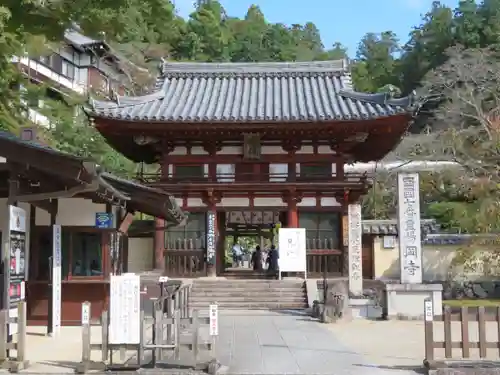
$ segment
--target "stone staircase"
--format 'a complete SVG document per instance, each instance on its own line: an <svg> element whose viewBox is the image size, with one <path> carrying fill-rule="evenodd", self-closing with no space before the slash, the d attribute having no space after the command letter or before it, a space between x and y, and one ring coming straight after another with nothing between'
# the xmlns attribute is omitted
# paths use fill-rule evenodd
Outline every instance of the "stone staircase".
<svg viewBox="0 0 500 375"><path fill-rule="evenodd" d="M220 308L227 309L302 309L307 308L307 295L304 281L300 280L287 280L229 279L196 279L193 282L190 304L191 308L203 309L207 309L211 303L216 302Z"/></svg>

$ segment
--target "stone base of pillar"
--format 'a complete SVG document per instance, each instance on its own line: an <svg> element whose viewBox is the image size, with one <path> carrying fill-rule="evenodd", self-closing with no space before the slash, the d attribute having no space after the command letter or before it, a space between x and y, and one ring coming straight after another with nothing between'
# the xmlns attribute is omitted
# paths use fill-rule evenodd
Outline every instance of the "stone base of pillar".
<svg viewBox="0 0 500 375"><path fill-rule="evenodd" d="M387 319L412 320L424 320L424 300L432 300L434 317L443 315L442 302L442 294L443 288L442 284L386 284L386 299L384 309L384 314Z"/></svg>
<svg viewBox="0 0 500 375"><path fill-rule="evenodd" d="M208 265L207 266L207 276L210 277L215 277L217 276L217 272L216 267L215 265L210 264Z"/></svg>

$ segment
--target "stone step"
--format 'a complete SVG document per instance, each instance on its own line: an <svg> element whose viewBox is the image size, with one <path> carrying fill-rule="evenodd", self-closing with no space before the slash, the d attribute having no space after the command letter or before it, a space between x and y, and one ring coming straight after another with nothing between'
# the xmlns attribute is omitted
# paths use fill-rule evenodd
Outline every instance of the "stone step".
<svg viewBox="0 0 500 375"><path fill-rule="evenodd" d="M308 307L306 302L247 302L228 302L230 301L220 302L218 300L218 305L219 309L227 308L228 309L287 309L303 309ZM204 303L199 303L193 302L190 307L197 309L206 309L207 305Z"/></svg>
<svg viewBox="0 0 500 375"><path fill-rule="evenodd" d="M191 298L191 302L203 302L210 303L215 301L223 303L226 302L239 302L237 301L246 302L254 302L259 303L270 302L274 302L278 301L277 297L271 296L257 296L253 297L247 296L236 296L232 297L228 296L219 298L214 296L210 296L200 297L198 296L194 298ZM288 296L282 296L278 298L280 302L288 301L297 302L301 302L307 301L307 297L300 295L292 295Z"/></svg>
<svg viewBox="0 0 500 375"><path fill-rule="evenodd" d="M294 293L306 291L302 286L298 286L291 288L272 287L262 288L255 286L246 286L238 285L240 286L228 287L223 287L219 286L213 287L199 286L195 286L191 289L192 293L201 292L205 292L222 293L230 291L235 292L249 292L272 293Z"/></svg>
<svg viewBox="0 0 500 375"><path fill-rule="evenodd" d="M210 290L202 291L196 290L191 293L191 298L195 297L212 296L219 296L223 297L228 296L243 296L241 295L250 296L256 296L254 297L266 296L278 298L282 296L287 296L306 295L305 291L301 290L291 291L267 291L245 290L234 289L230 290Z"/></svg>
<svg viewBox="0 0 500 375"><path fill-rule="evenodd" d="M270 288L274 287L283 288L292 288L303 287L305 283L299 282L279 282L260 281L262 280L255 281L251 280L241 281L236 281L226 280L222 282L204 281L194 281L193 288L199 287L212 288L223 287L221 288L248 287L257 288L255 287L263 288Z"/></svg>

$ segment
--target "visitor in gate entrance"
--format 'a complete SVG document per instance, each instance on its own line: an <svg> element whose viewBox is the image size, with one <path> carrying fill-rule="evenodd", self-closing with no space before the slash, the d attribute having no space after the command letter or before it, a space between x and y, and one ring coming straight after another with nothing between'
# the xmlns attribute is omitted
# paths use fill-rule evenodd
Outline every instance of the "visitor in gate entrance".
<svg viewBox="0 0 500 375"><path fill-rule="evenodd" d="M262 269L262 253L261 249L259 245L258 246L257 244L256 249L252 254L251 262L253 266L253 270L256 271L261 271Z"/></svg>
<svg viewBox="0 0 500 375"><path fill-rule="evenodd" d="M243 265L243 261L242 256L243 258L243 252L241 247L239 243L236 242L233 246L232 249L233 263L233 267L235 267L237 268Z"/></svg>
<svg viewBox="0 0 500 375"><path fill-rule="evenodd" d="M269 251L267 260L268 266L268 271L272 272L276 272L278 269L278 265L279 253L275 246L276 245L272 245Z"/></svg>

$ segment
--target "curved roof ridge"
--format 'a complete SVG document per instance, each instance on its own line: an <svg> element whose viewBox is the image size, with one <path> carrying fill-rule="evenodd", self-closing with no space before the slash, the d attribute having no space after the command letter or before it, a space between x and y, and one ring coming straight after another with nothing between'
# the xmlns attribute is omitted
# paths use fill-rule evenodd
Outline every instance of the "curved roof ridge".
<svg viewBox="0 0 500 375"><path fill-rule="evenodd" d="M98 109L124 108L129 107L141 104L145 104L159 100L163 99L165 95L165 91L161 90L152 93L140 96L135 97L123 96L117 96L115 100L109 101L96 100L94 99L90 100L90 103L94 111Z"/></svg>
<svg viewBox="0 0 500 375"><path fill-rule="evenodd" d="M347 72L348 68L348 63L346 59L319 61L295 62L224 62L220 63L208 62L175 62L167 61L163 63L161 70L162 74L177 73L263 73L308 72Z"/></svg>
<svg viewBox="0 0 500 375"><path fill-rule="evenodd" d="M366 93L358 92L351 90L343 89L339 91L339 95L343 96L343 97L368 103L384 106L388 105L391 106L408 108L415 104L415 99L413 95L409 95L405 97L397 98L392 97L390 93L383 92L381 93Z"/></svg>

